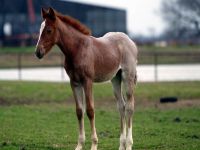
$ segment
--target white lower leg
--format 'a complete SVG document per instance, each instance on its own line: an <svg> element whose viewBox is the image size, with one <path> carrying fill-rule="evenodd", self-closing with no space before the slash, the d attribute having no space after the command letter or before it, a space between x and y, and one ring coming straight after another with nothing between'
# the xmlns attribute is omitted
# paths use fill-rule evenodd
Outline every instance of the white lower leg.
<svg viewBox="0 0 200 150"><path fill-rule="evenodd" d="M121 129L122 127L121 131L120 140L120 145L119 150L125 150L126 144L126 122L125 118L122 118L122 122Z"/></svg>
<svg viewBox="0 0 200 150"><path fill-rule="evenodd" d="M85 134L81 134L83 135L79 135L78 142L77 146L75 150L82 150L83 147L85 142Z"/></svg>
<svg viewBox="0 0 200 150"><path fill-rule="evenodd" d="M91 150L97 150L98 142L98 137L97 136L95 126L94 129L93 129L91 138L92 140Z"/></svg>
<svg viewBox="0 0 200 150"><path fill-rule="evenodd" d="M75 150L82 150L85 142L85 137L84 124L84 120L82 119L80 123L79 129L80 127L79 131L79 135L78 142L77 146Z"/></svg>
<svg viewBox="0 0 200 150"><path fill-rule="evenodd" d="M132 125L128 128L127 133L126 146L126 150L132 150L133 141L132 134Z"/></svg>
<svg viewBox="0 0 200 150"><path fill-rule="evenodd" d="M126 105L126 110L127 124L127 131L126 146L126 150L132 150L133 141L132 134L132 120L133 110L134 104L132 103L128 103L127 107Z"/></svg>

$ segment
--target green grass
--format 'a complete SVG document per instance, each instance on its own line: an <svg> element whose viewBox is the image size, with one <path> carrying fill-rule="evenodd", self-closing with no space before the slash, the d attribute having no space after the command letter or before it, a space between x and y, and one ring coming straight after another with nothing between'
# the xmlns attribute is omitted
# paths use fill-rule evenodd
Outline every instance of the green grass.
<svg viewBox="0 0 200 150"><path fill-rule="evenodd" d="M147 46L143 46L139 47L139 54L138 63L141 64L155 64L155 59L157 59L157 64L180 64L195 63L199 63L200 57L200 47L196 45L197 46L188 46L184 45L186 46L171 46L163 47Z"/></svg>
<svg viewBox="0 0 200 150"><path fill-rule="evenodd" d="M155 46L143 45L145 46L140 46L138 47L139 49L140 50L148 52L150 51L153 52L200 52L200 46L198 45L181 45L173 46L159 47Z"/></svg>
<svg viewBox="0 0 200 150"><path fill-rule="evenodd" d="M35 47L33 46L29 47L2 47L0 48L0 52L5 52L16 53L20 53L23 52L21 53L28 52L33 52L35 49Z"/></svg>
<svg viewBox="0 0 200 150"><path fill-rule="evenodd" d="M31 82L9 81L0 81L0 101L10 104L24 103L28 104L29 103L54 102L62 102L68 99L72 98L72 92L69 83L58 83L36 82ZM135 92L135 96L137 101L143 100L147 100L158 101L160 97L169 96L177 96L180 100L185 99L200 99L200 91L199 93L200 85L200 81L195 81L193 82L176 82L142 83L138 83L134 90ZM104 83L100 84L94 84L94 96L97 101L104 99L112 99L113 97L112 87L111 83Z"/></svg>
<svg viewBox="0 0 200 150"><path fill-rule="evenodd" d="M7 150L30 149L39 150L55 150L74 149L77 137L77 123L74 108L59 104L44 104L40 105L32 105L18 106L0 107L0 150ZM190 150L188 149L196 150L200 149L200 108L196 108L192 108L165 110L151 109L137 110L134 115L133 135L134 141L134 149L141 150L153 150L157 149L162 150ZM119 117L116 110L100 109L97 108L96 113L96 126L99 139L99 150L114 150L118 149L119 142ZM86 139L85 150L89 149L91 144L90 137L90 129L88 119L85 118L86 134Z"/></svg>
<svg viewBox="0 0 200 150"><path fill-rule="evenodd" d="M59 48L55 47L54 47L48 55L44 57L42 61L39 61L34 54L35 50L34 51L34 47L25 47L19 48L21 47L15 48L10 47L6 48L0 49L0 68L17 68L19 65L20 63L21 68L34 67L46 67L59 66L59 67L63 64L64 60L64 55L60 52L62 51L56 50Z"/></svg>
<svg viewBox="0 0 200 150"><path fill-rule="evenodd" d="M2 52L17 53L31 53L35 51L35 46L31 46L25 47L21 46L23 47L1 47L0 50L0 54ZM56 46L52 48L57 51L58 49L58 47Z"/></svg>
<svg viewBox="0 0 200 150"><path fill-rule="evenodd" d="M77 142L77 121L75 113L75 105L68 102L72 97L71 89L68 83L27 82L11 81L0 81L0 150L55 150L74 149ZM139 150L200 150L200 107L197 106L189 107L165 109L159 108L153 106L145 107L136 105L136 109L134 115L133 127L134 149ZM107 101L112 101L113 97L111 85L110 83L105 83L103 84L95 84L94 89L96 113L96 126L99 139L99 150L114 150L118 149L119 143L119 116L113 100L112 104ZM154 102L159 100L160 97L165 96L178 96L180 100L189 99L200 99L200 82L184 82L166 83L139 83L135 89L136 101L140 101L145 100ZM87 117L85 117L86 139L85 150L90 149L91 142L90 139L90 129ZM100 105L99 101L104 103L104 105Z"/></svg>

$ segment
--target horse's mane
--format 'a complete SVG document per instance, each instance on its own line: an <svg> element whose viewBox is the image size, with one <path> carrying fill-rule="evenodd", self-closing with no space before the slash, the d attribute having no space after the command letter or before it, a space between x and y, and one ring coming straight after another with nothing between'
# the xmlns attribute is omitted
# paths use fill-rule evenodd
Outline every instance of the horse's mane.
<svg viewBox="0 0 200 150"><path fill-rule="evenodd" d="M64 15L58 12L55 12L56 16L60 19L62 19L60 20L70 25L77 30L82 33L86 35L91 35L91 30L87 27L84 25L79 21L67 15Z"/></svg>

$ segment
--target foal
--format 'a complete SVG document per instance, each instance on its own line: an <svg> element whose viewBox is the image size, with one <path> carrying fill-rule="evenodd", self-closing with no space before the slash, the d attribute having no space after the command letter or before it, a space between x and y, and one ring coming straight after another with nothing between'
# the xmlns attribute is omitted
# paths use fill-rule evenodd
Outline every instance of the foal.
<svg viewBox="0 0 200 150"><path fill-rule="evenodd" d="M40 59L49 52L52 47L56 44L61 50L65 56L65 69L70 79L71 88L72 88L76 104L76 111L79 124L79 133L78 144L75 150L82 150L85 141L84 118L84 98L86 103L86 112L90 121L92 142L91 150L97 150L97 146L98 140L96 132L95 123L94 105L92 91L93 82L101 82L111 80L113 86L114 94L116 98L120 115L121 124L120 143L119 150L131 150L133 142L132 135L132 118L134 106L133 88L136 82L137 49L134 43L123 33L115 32L117 33L108 33L99 38L92 37L89 29L78 21L68 16L65 16L57 12L51 8L47 10L42 9L41 14L43 18L43 21L41 25L39 37L35 52L36 56ZM125 98L123 98L121 85L123 83L125 90Z"/></svg>

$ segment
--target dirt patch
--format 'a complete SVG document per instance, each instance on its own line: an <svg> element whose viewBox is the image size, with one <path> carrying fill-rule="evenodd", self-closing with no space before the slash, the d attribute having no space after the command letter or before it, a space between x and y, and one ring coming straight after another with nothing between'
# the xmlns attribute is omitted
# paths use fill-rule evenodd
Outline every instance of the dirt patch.
<svg viewBox="0 0 200 150"><path fill-rule="evenodd" d="M167 109L182 108L192 107L197 106L195 107L200 107L200 99L194 99L188 100L188 99L186 100L178 100L177 102L169 103L160 103L159 101L141 100L136 100L135 104L135 108L137 109L150 108ZM60 104L64 104L71 107L71 106L75 106L75 103L74 98L69 98L65 100L59 102L49 101L48 100L40 101L22 100L8 101L3 98L0 97L0 106L20 105L29 105L48 104L55 104L53 103ZM113 98L104 98L100 99L96 99L95 102L95 108L106 109L115 109L117 108L117 104L115 99Z"/></svg>
<svg viewBox="0 0 200 150"><path fill-rule="evenodd" d="M135 108L138 109L146 108L150 108L167 109L182 108L195 107L193 106L198 107L200 107L200 100L198 99L192 99L190 100L178 100L177 102L169 103L161 103L158 101L141 100L136 100L135 104ZM116 108L116 103L115 99L106 99L108 100L104 99L106 100L101 100L95 101L95 104L96 108Z"/></svg>
<svg viewBox="0 0 200 150"><path fill-rule="evenodd" d="M177 102L171 103L163 103L157 102L155 103L155 107L161 109L167 109L180 108L195 107L193 106L200 107L200 100L195 99L197 100L192 99L194 100L178 100Z"/></svg>
<svg viewBox="0 0 200 150"><path fill-rule="evenodd" d="M169 103L161 103L158 101L140 100L136 100L135 105L135 107L136 109L151 108L166 109L183 108L194 107L200 107L200 99L192 99L190 100L178 100L177 102ZM106 109L116 109L117 107L116 100L113 98L103 98L105 99L101 99L95 100L95 108ZM71 99L66 101L67 105L75 105L74 99L72 97Z"/></svg>
<svg viewBox="0 0 200 150"><path fill-rule="evenodd" d="M0 106L4 106L8 105L8 102L4 99L0 97Z"/></svg>
<svg viewBox="0 0 200 150"><path fill-rule="evenodd" d="M46 104L52 104L50 103L55 104L62 104L67 102L65 101L69 101L68 100L58 101L53 101L47 100L37 101L29 99L16 99L12 101L12 99L10 100L5 100L5 99L0 97L0 106L4 106L19 105L31 105ZM71 99L70 101L72 101Z"/></svg>

